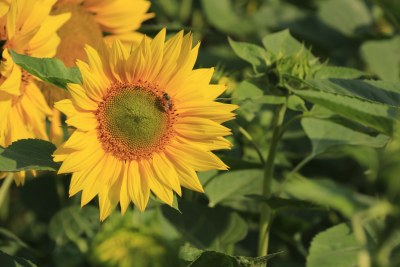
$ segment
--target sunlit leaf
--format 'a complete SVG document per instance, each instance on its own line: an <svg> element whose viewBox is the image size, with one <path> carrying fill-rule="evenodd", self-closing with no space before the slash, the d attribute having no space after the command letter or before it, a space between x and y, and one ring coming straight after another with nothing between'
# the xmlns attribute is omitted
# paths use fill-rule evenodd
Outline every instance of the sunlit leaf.
<svg viewBox="0 0 400 267"><path fill-rule="evenodd" d="M313 240L311 244L309 255L307 258L307 267L341 267L358 266L358 255L363 248L359 243L354 235L352 227L349 223L342 223L326 230L318 234ZM367 232L368 250L372 251L377 249L376 240L374 241L370 233Z"/></svg>
<svg viewBox="0 0 400 267"><path fill-rule="evenodd" d="M354 0L350 1L346 0L328 0L326 1L319 1L320 4L318 12L318 17L325 23L329 26L348 36L359 34L373 23L371 12L368 9L364 1L360 0Z"/></svg>
<svg viewBox="0 0 400 267"><path fill-rule="evenodd" d="M295 94L315 104L321 105L337 114L371 128L383 133L390 135L392 134L395 127L398 123L397 121L400 116L400 110L396 108L389 106L360 99L360 98L323 91L305 90L292 90Z"/></svg>
<svg viewBox="0 0 400 267"><path fill-rule="evenodd" d="M224 173L215 177L209 182L205 188L205 192L210 201L208 205L212 207L224 200L231 198L237 198L249 194L257 194L261 192L263 177L263 170L259 170L255 169L253 170L244 170L232 171Z"/></svg>
<svg viewBox="0 0 400 267"><path fill-rule="evenodd" d="M217 0L219 1L211 0L202 0L201 2L203 7L204 13L209 23L218 29L228 34L246 34L254 32L256 30L250 20L236 13L232 5L232 1L228 0Z"/></svg>
<svg viewBox="0 0 400 267"><path fill-rule="evenodd" d="M332 121L305 117L301 121L304 130L312 144L312 154L316 155L324 152L330 148L341 145L357 145L375 147L377 148L382 147L391 139L387 136L382 134L378 134L374 136L358 131L352 129Z"/></svg>
<svg viewBox="0 0 400 267"><path fill-rule="evenodd" d="M367 64L369 70L375 73L383 79L389 81L400 82L400 37L397 36L393 38L388 40L380 40L368 41L363 44L361 48L361 52L363 58Z"/></svg>
<svg viewBox="0 0 400 267"><path fill-rule="evenodd" d="M289 57L294 56L306 48L301 43L291 36L289 30L284 30L279 32L271 34L266 35L262 40L264 46L266 50L277 56L279 55Z"/></svg>
<svg viewBox="0 0 400 267"><path fill-rule="evenodd" d="M250 63L253 67L256 72L264 72L266 69L267 54L264 48L261 47L254 44L242 42L238 42L234 41L230 38L228 38L229 43L236 55L240 57L242 59Z"/></svg>
<svg viewBox="0 0 400 267"><path fill-rule="evenodd" d="M82 78L79 69L76 67L67 68L61 60L54 58L37 58L19 54L14 51L10 50L10 53L15 63L28 72L44 81L54 85L61 88L66 89L67 83L71 83L82 84Z"/></svg>
<svg viewBox="0 0 400 267"><path fill-rule="evenodd" d="M311 202L321 206L324 206L335 209L339 211L346 216L350 217L357 212L362 210L368 207L374 203L374 199L354 192L349 188L340 185L331 180L325 179L308 179L297 174L293 174L287 178L287 181L282 186L282 191L286 193L293 198Z"/></svg>
<svg viewBox="0 0 400 267"><path fill-rule="evenodd" d="M355 69L346 67L328 66L323 66L315 72L314 77L316 79L328 79L332 78L349 79L357 79L366 77L371 76L366 73L362 71Z"/></svg>

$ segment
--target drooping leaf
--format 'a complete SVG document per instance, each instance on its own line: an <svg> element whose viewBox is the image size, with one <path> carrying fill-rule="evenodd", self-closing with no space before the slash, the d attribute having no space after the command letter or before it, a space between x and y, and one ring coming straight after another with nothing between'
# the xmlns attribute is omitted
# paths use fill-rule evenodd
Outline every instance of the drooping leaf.
<svg viewBox="0 0 400 267"><path fill-rule="evenodd" d="M341 223L318 234L312 241L309 254L307 258L307 267L341 267L358 266L358 254L363 249L355 237L351 225L348 223ZM377 245L367 228L367 232L368 250L372 251L377 249Z"/></svg>
<svg viewBox="0 0 400 267"><path fill-rule="evenodd" d="M265 72L266 68L267 54L264 48L261 47L254 44L242 42L237 42L233 40L230 38L228 38L229 43L236 55L242 59L248 62L252 65L254 70L259 73Z"/></svg>
<svg viewBox="0 0 400 267"><path fill-rule="evenodd" d="M353 192L352 190L327 179L308 179L297 174L293 174L287 178L287 181L282 186L282 191L293 198L306 201L338 210L345 216L350 217L357 212L366 208L375 203L373 198Z"/></svg>
<svg viewBox="0 0 400 267"><path fill-rule="evenodd" d="M52 155L56 148L53 144L47 141L36 139L22 139L14 142L6 148L0 148L0 171L10 171L33 170L46 170L55 171L59 168L59 164L55 163L53 160Z"/></svg>
<svg viewBox="0 0 400 267"><path fill-rule="evenodd" d="M342 145L354 145L367 146L379 148L384 146L390 139L387 135L380 134L373 136L369 135L369 134L354 130L332 121L306 117L301 120L301 123L306 134L311 141L312 147L312 154L317 155L323 153L331 147Z"/></svg>
<svg viewBox="0 0 400 267"><path fill-rule="evenodd" d="M352 97L356 96L362 99L378 103L394 106L400 107L400 86L398 83L382 81L365 80L347 79L329 78L331 79L321 79L307 80L307 84L315 88L326 92L335 93Z"/></svg>
<svg viewBox="0 0 400 267"><path fill-rule="evenodd" d="M38 58L27 56L28 55L19 54L14 51L10 50L10 53L15 63L28 72L44 81L54 85L60 88L66 89L67 83L72 83L81 84L82 80L81 73L77 67L67 68L61 60L54 58Z"/></svg>
<svg viewBox="0 0 400 267"><path fill-rule="evenodd" d="M263 177L263 171L255 169L254 170L248 169L250 170L245 170L231 171L217 176L213 178L213 180L209 182L205 188L205 192L210 201L208 206L212 207L224 200L231 198L237 198L249 194L256 194L261 192Z"/></svg>
<svg viewBox="0 0 400 267"><path fill-rule="evenodd" d="M247 234L247 225L243 219L236 213L222 207L211 208L196 204L182 201L179 203L182 214L170 208L163 206L162 210L164 215L178 231L181 233L185 240L189 242L196 247L202 249L209 249L219 251L226 251L229 245L233 244L243 239Z"/></svg>
<svg viewBox="0 0 400 267"><path fill-rule="evenodd" d="M375 103L358 98L324 91L306 90L292 90L295 94L315 104L321 105L325 108L330 110L339 115L388 135L391 135L398 124L398 120L400 117L400 110L396 108L378 103Z"/></svg>

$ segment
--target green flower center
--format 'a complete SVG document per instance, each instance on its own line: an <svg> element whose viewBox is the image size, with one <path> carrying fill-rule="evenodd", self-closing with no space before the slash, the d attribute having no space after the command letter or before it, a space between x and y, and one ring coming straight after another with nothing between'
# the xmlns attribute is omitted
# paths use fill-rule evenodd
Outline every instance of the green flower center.
<svg viewBox="0 0 400 267"><path fill-rule="evenodd" d="M161 92L153 88L131 85L118 86L111 87L108 94L100 105L96 113L99 123L98 132L98 136L105 150L112 153L118 158L124 160L139 160L145 158L150 158L154 152L162 150L170 138L173 132L171 127L173 122L174 112L168 108L169 106L165 104L166 100Z"/></svg>

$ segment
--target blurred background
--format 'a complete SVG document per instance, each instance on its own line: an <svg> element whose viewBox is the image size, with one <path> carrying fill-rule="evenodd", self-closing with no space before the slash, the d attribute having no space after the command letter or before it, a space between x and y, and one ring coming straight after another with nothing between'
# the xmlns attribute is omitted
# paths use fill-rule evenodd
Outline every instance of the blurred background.
<svg viewBox="0 0 400 267"><path fill-rule="evenodd" d="M261 39L269 34L286 29L318 58L329 65L357 68L385 81L400 82L400 0L171 0L152 0L151 10L156 17L145 22L139 31L151 37L164 27L172 34L182 29L193 32L195 42L202 42L196 67L217 67L212 82L226 85L228 89L220 101L231 101L240 105L236 121L227 124L233 131L231 141L235 144L232 150L217 152L231 168L229 172L208 172L199 174L206 193L202 194L187 191L176 201L181 213L153 199L145 213L140 213L131 208L124 217L117 211L101 225L98 219L97 199L83 209L79 207L80 195L68 198L69 176L43 172L29 178L23 188L13 185L0 211L0 251L27 259L41 266L238 266L224 262L208 265L204 262L190 265L203 249L241 257L242 266L261 266L256 264L259 213L259 203L247 195L260 194L263 170L254 143L261 147L261 152L266 158L271 132L270 127L274 108L268 104L237 100L243 80L252 76L252 67L236 56L229 44L228 39L262 45ZM312 241L318 233L341 223L353 222L358 214L371 206L366 205L382 198L395 206L400 204L400 142L394 138L385 148L379 149L363 146L333 145L305 165L300 171L303 176L323 180L322 186L317 187L304 183L293 186L289 190L291 196L307 199L314 197L335 208L313 207L280 210L272 226L269 253L277 253L271 260L269 266L289 267L314 266L307 262ZM400 266L400 252L398 248L400 215L396 212L384 217L367 237L371 242L370 254L374 266ZM285 134L276 158L276 187L282 177L311 153L312 146L300 123L293 123ZM347 257L346 249L362 250L345 232L327 237L329 241L344 247L344 251L331 253L329 257ZM252 265L245 265L246 257L252 257ZM241 129L245 130L253 138L251 143ZM344 265L318 265L322 266L354 266Z"/></svg>

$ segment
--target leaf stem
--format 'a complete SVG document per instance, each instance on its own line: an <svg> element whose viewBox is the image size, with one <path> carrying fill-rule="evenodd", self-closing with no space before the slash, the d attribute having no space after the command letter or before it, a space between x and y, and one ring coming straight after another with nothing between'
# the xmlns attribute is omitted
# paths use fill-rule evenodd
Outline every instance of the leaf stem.
<svg viewBox="0 0 400 267"><path fill-rule="evenodd" d="M13 175L15 175L11 172L9 172L3 182L0 188L0 208L2 207L3 203L6 198L8 191L13 181Z"/></svg>
<svg viewBox="0 0 400 267"><path fill-rule="evenodd" d="M263 190L262 194L265 198L269 198L271 195L271 190L274 168L274 164L276 153L281 135L281 130L284 117L286 111L286 107L285 103L280 105L276 106L276 110L274 116L272 124L273 132L266 163L264 166L264 173ZM261 203L260 225L259 232L258 255L261 256L265 256L268 254L269 232L272 223L273 217L273 212L266 202Z"/></svg>
<svg viewBox="0 0 400 267"><path fill-rule="evenodd" d="M254 141L251 135L242 127L238 125L238 129L241 134L247 139L256 151L257 154L262 165L265 166L265 160L261 150L260 151L259 147Z"/></svg>

